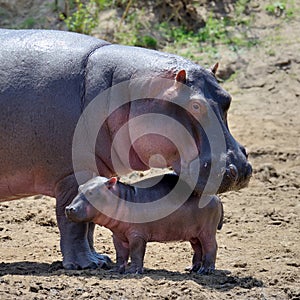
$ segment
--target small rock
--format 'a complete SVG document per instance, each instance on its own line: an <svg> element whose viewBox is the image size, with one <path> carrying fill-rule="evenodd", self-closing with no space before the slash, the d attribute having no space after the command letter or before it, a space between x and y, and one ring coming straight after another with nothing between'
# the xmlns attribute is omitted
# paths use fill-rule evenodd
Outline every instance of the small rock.
<svg viewBox="0 0 300 300"><path fill-rule="evenodd" d="M300 268L300 264L296 262L287 262L286 265L296 267L298 268L299 266Z"/></svg>
<svg viewBox="0 0 300 300"><path fill-rule="evenodd" d="M30 286L29 289L30 292L38 293L38 292L40 288L41 287L35 286Z"/></svg>
<svg viewBox="0 0 300 300"><path fill-rule="evenodd" d="M290 68L291 62L291 60L289 59L284 59L280 61L275 63L276 64L274 65L280 69L286 70Z"/></svg>
<svg viewBox="0 0 300 300"><path fill-rule="evenodd" d="M268 284L272 286L273 286L277 284L279 282L278 279L275 279Z"/></svg>
<svg viewBox="0 0 300 300"><path fill-rule="evenodd" d="M267 224L272 225L280 225L283 223L281 221L277 220L275 221L271 221Z"/></svg>
<svg viewBox="0 0 300 300"><path fill-rule="evenodd" d="M232 64L228 64L223 67L221 65L221 67L218 71L217 73L217 77L223 80L226 80L230 78L236 71L233 65Z"/></svg>
<svg viewBox="0 0 300 300"><path fill-rule="evenodd" d="M247 264L246 262L239 262L237 263L236 263L232 266L235 267L240 268L244 268L248 265Z"/></svg>
<svg viewBox="0 0 300 300"><path fill-rule="evenodd" d="M80 296L83 298L90 298L91 295L87 292L85 292Z"/></svg>
<svg viewBox="0 0 300 300"><path fill-rule="evenodd" d="M7 235L4 236L0 237L0 240L4 241L11 240L13 239L9 236Z"/></svg>
<svg viewBox="0 0 300 300"><path fill-rule="evenodd" d="M258 271L260 272L267 272L268 270L264 268L263 268Z"/></svg>

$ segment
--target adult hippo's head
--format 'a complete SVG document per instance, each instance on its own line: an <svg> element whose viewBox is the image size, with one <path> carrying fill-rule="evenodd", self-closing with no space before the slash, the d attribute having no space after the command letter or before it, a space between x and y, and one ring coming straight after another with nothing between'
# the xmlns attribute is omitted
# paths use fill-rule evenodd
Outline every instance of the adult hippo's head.
<svg viewBox="0 0 300 300"><path fill-rule="evenodd" d="M235 140L231 134L228 126L227 117L228 112L231 102L231 96L218 83L215 75L218 67L218 62L208 70L196 68L189 71L188 73L184 70L178 71L176 79L185 84L191 89L189 97L185 105L190 112L199 122L197 127L199 127L195 135L195 139L199 141L198 146L200 158L200 175L198 179L198 187L204 184L211 185L212 188L208 188L208 190L213 190L217 187L217 192L220 193L230 190L238 190L248 185L252 172L252 168L248 160L248 155L245 148ZM215 176L210 177L211 182L205 182L209 172L215 173ZM193 173L192 162L190 168ZM221 176L222 180L216 179ZM217 183L219 187L214 186Z"/></svg>
<svg viewBox="0 0 300 300"><path fill-rule="evenodd" d="M157 167L172 166L175 171L188 181L195 182L195 189L202 194L204 190L208 193L220 193L230 190L237 190L246 186L251 178L252 168L247 159L246 149L234 139L229 130L227 120L227 115L231 101L231 96L219 85L215 76L218 64L207 70L195 64L190 64L184 69L173 71L173 78L152 78L150 83L142 77L131 90L131 98L130 119L141 117L140 121L128 126L131 134L131 150L137 154L139 161L148 166ZM143 101L131 101L143 98ZM137 156L131 153L130 158Z"/></svg>
<svg viewBox="0 0 300 300"><path fill-rule="evenodd" d="M162 168L171 167L194 189L199 193L213 194L241 188L247 185L253 171L247 160L247 152L232 136L227 125L227 115L231 100L231 96L219 85L215 76L217 65L208 70L179 56L135 47L117 46L108 46L101 50L102 56L104 52L110 59L107 66L111 68L107 76L101 76L102 83L96 93L92 93L80 118L74 135L73 152L73 163L75 172L85 169L92 170L102 176L125 175L134 170L146 170L150 167ZM96 59L93 69L97 70ZM108 87L103 90L102 85ZM93 79L92 83L98 82Z"/></svg>

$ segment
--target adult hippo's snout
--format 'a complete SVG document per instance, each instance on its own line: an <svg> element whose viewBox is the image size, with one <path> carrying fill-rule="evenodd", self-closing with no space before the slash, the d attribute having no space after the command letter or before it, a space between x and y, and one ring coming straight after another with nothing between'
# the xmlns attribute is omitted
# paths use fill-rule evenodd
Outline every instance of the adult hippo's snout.
<svg viewBox="0 0 300 300"><path fill-rule="evenodd" d="M250 163L246 163L242 168L238 169L235 164L230 164L226 169L221 185L217 193L221 193L230 190L238 190L247 186L250 180L252 173L252 167Z"/></svg>
<svg viewBox="0 0 300 300"><path fill-rule="evenodd" d="M198 193L203 194L201 193L210 194L221 193L232 190L238 190L247 186L252 175L252 167L248 160L248 155L245 148L238 143L230 134L228 130L224 136L224 144L216 142L213 150L211 145L208 141L203 142L200 151L203 154L201 158L198 157L191 161L181 175L186 182L193 183L197 185L190 184Z"/></svg>
<svg viewBox="0 0 300 300"><path fill-rule="evenodd" d="M230 190L238 190L247 186L249 182L252 175L252 168L251 164L247 161L248 156L246 151L244 147L239 145L237 149L233 150L229 150L227 155L225 172L223 176L223 179L217 193L221 193Z"/></svg>

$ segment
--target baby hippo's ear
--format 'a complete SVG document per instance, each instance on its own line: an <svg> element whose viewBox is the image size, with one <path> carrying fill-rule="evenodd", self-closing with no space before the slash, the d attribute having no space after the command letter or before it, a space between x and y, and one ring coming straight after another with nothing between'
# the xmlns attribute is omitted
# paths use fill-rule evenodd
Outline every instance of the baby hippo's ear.
<svg viewBox="0 0 300 300"><path fill-rule="evenodd" d="M114 187L117 182L117 177L112 177L109 179L108 180L106 183L106 186L110 189Z"/></svg>

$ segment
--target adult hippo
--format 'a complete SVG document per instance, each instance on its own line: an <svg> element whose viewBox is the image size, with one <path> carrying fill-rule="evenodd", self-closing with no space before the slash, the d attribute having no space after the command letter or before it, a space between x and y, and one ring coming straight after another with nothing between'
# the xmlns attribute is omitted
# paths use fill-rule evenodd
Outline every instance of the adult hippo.
<svg viewBox="0 0 300 300"><path fill-rule="evenodd" d="M224 161L224 167L213 169L222 179L216 189L220 192L232 189L239 189L247 184L251 175L251 167L247 161L245 149L236 142L229 132L226 116L231 100L230 95L219 86L214 75L216 68L207 70L183 58L173 55L140 48L116 45L88 36L60 31L34 30L0 30L0 197L2 202L36 194L48 195L56 198L56 214L61 237L61 249L63 256L63 267L70 269L94 267L105 263L105 257L98 255L93 248L93 224L80 224L67 221L65 214L65 208L77 194L79 173L83 182L91 177L90 171L106 177L111 177L122 169L122 173L127 173L133 170L147 170L153 157L152 166L161 167L170 166L178 173L195 176L195 170L198 170L196 190L202 192L213 161ZM107 94L99 114L108 118L103 122L95 144L91 149L87 141L86 148L81 148L82 157L77 153L76 176L72 159L72 142L78 121L85 123L80 117L97 95L111 87L126 82L118 99L122 105L108 116L111 92ZM167 137L157 134L148 134L137 139L133 143L129 134L118 135L117 131L132 117L140 116L146 113L161 114L170 118L162 118L165 124L154 120L153 124L168 132ZM214 123L221 128L225 146L220 155L210 154L211 141L217 136L208 137L199 120L208 119L207 109L213 110L215 117ZM183 139L182 160L176 145L168 137L179 132L172 122L167 121L172 118L183 125L192 138ZM149 91L143 96L143 92L153 88L153 93L159 99L148 99ZM148 122L140 122L138 130L147 132ZM112 157L113 152L123 167L115 168ZM91 156L95 158L97 168L85 163ZM129 154L122 154L122 147L131 144ZM87 126L83 134L86 138L94 128ZM122 164L128 155L130 159L130 168L126 163ZM195 168L196 159L200 159L200 169ZM147 98L140 101L132 101L140 93L139 98ZM160 101L164 96L170 101ZM142 85L150 79L150 84Z"/></svg>

